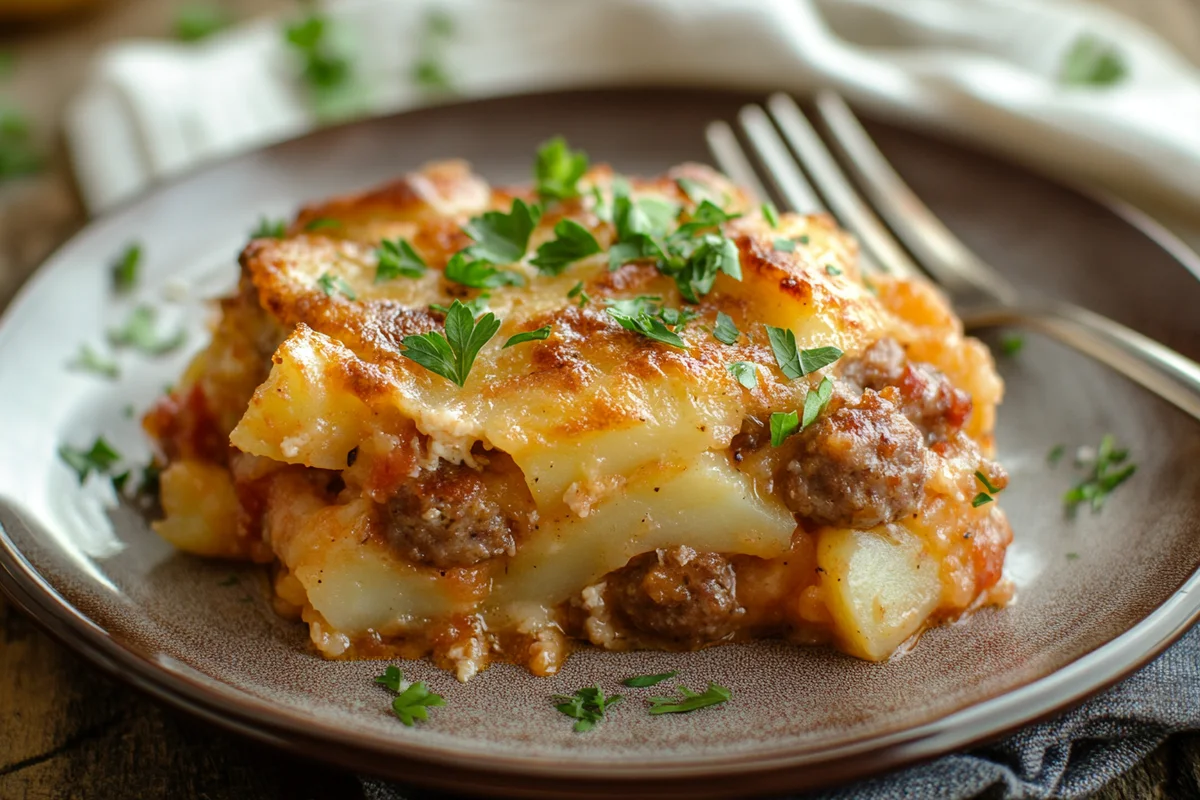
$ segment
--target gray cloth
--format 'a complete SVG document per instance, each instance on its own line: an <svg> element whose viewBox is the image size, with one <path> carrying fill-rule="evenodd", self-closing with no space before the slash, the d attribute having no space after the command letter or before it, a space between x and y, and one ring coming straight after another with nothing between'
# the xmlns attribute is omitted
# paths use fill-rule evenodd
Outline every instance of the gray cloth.
<svg viewBox="0 0 1200 800"><path fill-rule="evenodd" d="M988 798L1076 798L1088 795L1147 756L1171 733L1200 729L1200 625L1153 662L1113 688L1053 720L1029 726L1001 742L965 752L948 755L930 762L832 791L806 796L803 800L906 800L915 799L958 800L987 794ZM366 800L424 800L439 796L370 779L363 779Z"/></svg>

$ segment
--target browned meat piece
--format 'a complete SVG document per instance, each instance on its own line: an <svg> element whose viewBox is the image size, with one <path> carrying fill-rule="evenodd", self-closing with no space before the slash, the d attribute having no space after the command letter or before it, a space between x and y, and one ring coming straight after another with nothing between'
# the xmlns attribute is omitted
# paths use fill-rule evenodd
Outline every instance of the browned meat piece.
<svg viewBox="0 0 1200 800"><path fill-rule="evenodd" d="M859 400L827 411L799 435L796 454L778 474L785 502L792 511L817 523L863 529L890 522L913 512L921 498L926 478L925 459L926 448L921 434L890 399L867 389Z"/></svg>
<svg viewBox="0 0 1200 800"><path fill-rule="evenodd" d="M430 564L439 568L470 566L489 559L515 552L515 532L519 524L505 510L495 489L487 484L482 473L469 467L444 463L435 470L425 472L415 480L403 483L387 504L388 518L387 539L401 554L415 562Z"/></svg>
<svg viewBox="0 0 1200 800"><path fill-rule="evenodd" d="M685 545L639 555L607 578L607 600L616 610L620 618L637 631L659 637L678 646L690 649L718 641L731 635L745 611L737 601L734 570L726 559L717 553L698 553Z"/></svg>
<svg viewBox="0 0 1200 800"><path fill-rule="evenodd" d="M945 375L929 364L909 360L902 346L894 338L883 338L874 343L856 359L846 361L842 368L841 376L844 381L860 389L871 389L878 392L889 386L894 386L900 391L901 409L908 419L924 433L928 443L946 440L961 428L971 411L972 403L970 396L954 387Z"/></svg>

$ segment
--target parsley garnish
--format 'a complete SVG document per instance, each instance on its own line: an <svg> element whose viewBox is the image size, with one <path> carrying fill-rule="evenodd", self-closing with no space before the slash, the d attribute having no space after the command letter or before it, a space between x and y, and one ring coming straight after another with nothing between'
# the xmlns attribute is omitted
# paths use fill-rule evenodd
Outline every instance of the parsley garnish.
<svg viewBox="0 0 1200 800"><path fill-rule="evenodd" d="M670 713L686 713L702 708L725 703L731 698L731 690L710 681L707 689L702 693L694 692L681 685L676 686L683 698L651 697L649 713L655 715Z"/></svg>
<svg viewBox="0 0 1200 800"><path fill-rule="evenodd" d="M548 338L551 332L551 326L547 325L538 329L519 333L509 338L505 343L502 348L503 349L519 344L531 341L544 340Z"/></svg>
<svg viewBox="0 0 1200 800"><path fill-rule="evenodd" d="M471 314L472 318L478 317L487 310L487 301L490 297L490 293L484 292L476 297L463 303ZM433 311L448 315L449 307L439 304L430 304L429 309Z"/></svg>
<svg viewBox="0 0 1200 800"><path fill-rule="evenodd" d="M1089 85L1102 86L1116 84L1125 78L1127 71L1124 59L1120 51L1113 45L1089 34L1084 34L1075 40L1072 46L1064 55L1059 77L1062 83L1070 85Z"/></svg>
<svg viewBox="0 0 1200 800"><path fill-rule="evenodd" d="M794 252L796 248L796 244L794 240L783 238L776 238L773 243L773 249L777 251L786 252Z"/></svg>
<svg viewBox="0 0 1200 800"><path fill-rule="evenodd" d="M740 332L730 317L723 312L718 312L713 334L716 339L724 344L729 345L735 344L740 335Z"/></svg>
<svg viewBox="0 0 1200 800"><path fill-rule="evenodd" d="M1075 560L1079 558L1079 554L1074 552L1069 552L1065 554L1067 560L1071 561Z"/></svg>
<svg viewBox="0 0 1200 800"><path fill-rule="evenodd" d="M1106 434L1102 439L1094 461L1088 474L1084 479L1063 496L1069 514L1074 514L1079 504L1090 503L1093 512L1098 512L1115 488L1132 476L1136 470L1135 463L1120 467L1128 458L1128 450L1116 448L1114 439L1111 434Z"/></svg>
<svg viewBox="0 0 1200 800"><path fill-rule="evenodd" d="M399 238L394 240L382 240L375 252L377 259L376 283L400 277L418 278L425 274L427 267L425 262L406 239Z"/></svg>
<svg viewBox="0 0 1200 800"><path fill-rule="evenodd" d="M778 214L775 205L769 201L761 205L761 210L762 214L772 229L778 228L779 222Z"/></svg>
<svg viewBox="0 0 1200 800"><path fill-rule="evenodd" d="M810 389L805 398L800 429L802 430L812 424L829 403L834 389L834 382L826 375L815 389Z"/></svg>
<svg viewBox="0 0 1200 800"><path fill-rule="evenodd" d="M307 232L313 232L326 229L334 229L342 227L343 223L339 220L333 218L323 217L317 217L305 224L304 229Z"/></svg>
<svg viewBox="0 0 1200 800"><path fill-rule="evenodd" d="M446 12L434 11L427 15L425 22L425 35L421 37L419 55L412 68L412 79L418 86L433 92L453 91L454 83L444 64L443 46L454 34L454 21Z"/></svg>
<svg viewBox="0 0 1200 800"><path fill-rule="evenodd" d="M81 486L91 473L107 474L120 459L120 455L106 441L103 437L97 437L90 449L84 450L65 445L60 446L58 452L60 457L76 474Z"/></svg>
<svg viewBox="0 0 1200 800"><path fill-rule="evenodd" d="M567 294L569 299L574 299L578 297L578 303L579 307L582 307L591 301L590 297L584 290L584 285L582 281L578 281Z"/></svg>
<svg viewBox="0 0 1200 800"><path fill-rule="evenodd" d="M163 355L180 347L185 342L185 333L182 328L170 335L162 335L156 329L156 311L152 306L140 305L132 311L121 326L108 330L108 341L115 347L132 347L147 355Z"/></svg>
<svg viewBox="0 0 1200 800"><path fill-rule="evenodd" d="M555 137L542 145L538 150L534 169L537 193L543 201L563 200L579 196L578 182L588 169L589 163L587 154L583 150L572 151L562 137Z"/></svg>
<svg viewBox="0 0 1200 800"><path fill-rule="evenodd" d="M738 361L727 364L727 369L734 378L744 387L751 390L757 387L757 367L754 363L745 361Z"/></svg>
<svg viewBox="0 0 1200 800"><path fill-rule="evenodd" d="M579 689L572 695L555 695L553 700L560 701L555 704L555 709L577 721L574 726L575 732L585 732L594 728L604 717L608 708L618 703L623 699L621 695L606 697L602 689L597 686Z"/></svg>
<svg viewBox="0 0 1200 800"><path fill-rule="evenodd" d="M1024 346L1025 340L1021 335L1006 335L1002 338L1000 343L1002 352L1005 356L1012 357L1018 354Z"/></svg>
<svg viewBox="0 0 1200 800"><path fill-rule="evenodd" d="M75 358L67 364L68 368L76 370L90 372L111 379L118 379L120 372L116 362L102 357L87 345L83 345Z"/></svg>
<svg viewBox="0 0 1200 800"><path fill-rule="evenodd" d="M773 447L779 447L786 439L800 430L800 417L797 411L788 412L773 412L769 420L771 436L771 443Z"/></svg>
<svg viewBox="0 0 1200 800"><path fill-rule="evenodd" d="M476 243L468 248L468 254L474 258L501 264L516 263L524 257L530 236L540 217L540 209L536 204L530 205L519 199L514 199L509 213L491 211L470 219L464 230Z"/></svg>
<svg viewBox="0 0 1200 800"><path fill-rule="evenodd" d="M843 355L843 350L830 346L802 350L798 349L794 333L790 330L767 325L766 327L773 352L780 369L786 377L794 380L834 363Z"/></svg>
<svg viewBox="0 0 1200 800"><path fill-rule="evenodd" d="M498 269L490 261L483 259L467 260L466 251L460 251L452 256L445 268L444 273L446 279L472 288L495 288L507 285L523 285L524 279L519 273L509 270Z"/></svg>
<svg viewBox="0 0 1200 800"><path fill-rule="evenodd" d="M835 265L827 264L825 268L826 273L831 276L836 276L841 275L843 271Z"/></svg>
<svg viewBox="0 0 1200 800"><path fill-rule="evenodd" d="M994 500L993 495L1001 491L992 484L986 474L977 470L975 474L976 479L981 483L986 491L979 492L972 500L972 506L977 508Z"/></svg>
<svg viewBox="0 0 1200 800"><path fill-rule="evenodd" d="M177 13L174 26L176 39L186 42L196 42L208 37L228 26L231 21L227 11L217 6L204 3L190 3L180 8Z"/></svg>
<svg viewBox="0 0 1200 800"><path fill-rule="evenodd" d="M29 123L25 115L15 108L0 108L0 179L10 178L34 173L42 168L42 159L35 151L31 140Z"/></svg>
<svg viewBox="0 0 1200 800"><path fill-rule="evenodd" d="M678 671L672 671L670 672L657 674L634 676L621 681L622 685L632 688L644 688L654 686L663 681L674 677L678 675Z"/></svg>
<svg viewBox="0 0 1200 800"><path fill-rule="evenodd" d="M301 19L286 25L284 29L284 41L297 55L301 67L300 74L308 90L314 109L319 116L327 120L345 115L355 110L350 102L353 75L350 61L341 54L332 34L333 24L330 18L321 13L314 12Z"/></svg>
<svg viewBox="0 0 1200 800"><path fill-rule="evenodd" d="M428 708L446 706L444 697L430 691L424 682L407 683L400 669L394 666L388 666L385 670L385 674L375 678L375 683L383 686L397 695L392 702L392 710L402 723L411 727L418 720L428 720Z"/></svg>
<svg viewBox="0 0 1200 800"><path fill-rule="evenodd" d="M540 274L553 276L561 274L568 265L587 257L601 252L600 246L592 234L584 227L575 221L564 219L556 224L554 229L555 239L544 243L538 247L537 256L529 262L538 268Z"/></svg>
<svg viewBox="0 0 1200 800"><path fill-rule="evenodd" d="M606 311L610 316L626 329L643 335L650 339L685 350L687 346L680 336L668 328L661 319L651 315L644 310L634 315L624 314L616 308L610 306Z"/></svg>
<svg viewBox="0 0 1200 800"><path fill-rule="evenodd" d="M260 218L257 226L251 233L251 238L257 239L262 238L269 238L282 239L286 236L287 224L285 220L281 219L271 219L264 216Z"/></svg>
<svg viewBox="0 0 1200 800"><path fill-rule="evenodd" d="M665 264L660 265L661 270L674 278L681 294L688 302L699 303L699 297L711 291L718 273L722 272L739 281L742 276L738 249L733 240L717 234L706 234L698 240L689 240L690 247L676 244L673 239L670 249L673 256L689 252L680 267L676 258L669 259Z"/></svg>
<svg viewBox="0 0 1200 800"><path fill-rule="evenodd" d="M1056 444L1049 452L1047 456L1047 462L1052 467L1056 466L1061 459L1065 452L1065 446L1061 444Z"/></svg>
<svg viewBox="0 0 1200 800"><path fill-rule="evenodd" d="M491 312L486 313L476 322L470 310L456 299L446 314L445 334L433 331L424 334L407 336L401 341L404 348L402 355L460 386L464 386L475 359L481 349L499 330L501 323Z"/></svg>
<svg viewBox="0 0 1200 800"><path fill-rule="evenodd" d="M686 343L677 335L696 314L690 311L668 308L660 308L656 303L662 299L657 296L641 295L631 299L608 300L608 313L624 327L654 340L677 347L686 348Z"/></svg>
<svg viewBox="0 0 1200 800"><path fill-rule="evenodd" d="M326 296L331 296L336 292L343 295L349 300L353 301L357 299L357 295L351 286L342 277L326 272L321 275L317 280L317 284Z"/></svg>
<svg viewBox="0 0 1200 800"><path fill-rule="evenodd" d="M126 293L133 290L138 282L142 252L140 245L135 243L128 245L111 267L112 284L115 290L120 293Z"/></svg>

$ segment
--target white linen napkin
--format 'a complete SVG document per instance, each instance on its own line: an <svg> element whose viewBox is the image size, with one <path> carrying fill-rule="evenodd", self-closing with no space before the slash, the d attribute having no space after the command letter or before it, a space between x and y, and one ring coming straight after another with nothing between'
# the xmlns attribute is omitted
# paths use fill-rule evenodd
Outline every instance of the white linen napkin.
<svg viewBox="0 0 1200 800"><path fill-rule="evenodd" d="M1200 221L1200 71L1149 28L1109 8L1076 0L531 0L347 0L329 5L327 10L350 40L367 113L384 113L428 103L431 96L409 77L434 7L455 22L444 46L443 60L460 96L478 97L546 89L636 83L791 90L829 84L875 113L925 123L1006 153L1042 171L1113 190L1129 199ZM258 20L194 46L155 41L124 41L103 54L66 115L66 132L83 196L91 211L101 211L160 179L212 159L299 134L317 124L275 20ZM1117 47L1128 71L1114 86L1067 85L1059 79L1065 53L1084 34ZM1175 40L1200 40L1200 11L1185 0L1137 0L1177 27Z"/></svg>

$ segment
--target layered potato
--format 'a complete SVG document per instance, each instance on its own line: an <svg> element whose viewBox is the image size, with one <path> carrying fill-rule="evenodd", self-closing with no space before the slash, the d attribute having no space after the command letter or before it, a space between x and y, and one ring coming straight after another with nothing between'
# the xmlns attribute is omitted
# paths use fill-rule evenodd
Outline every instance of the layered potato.
<svg viewBox="0 0 1200 800"><path fill-rule="evenodd" d="M885 660L929 626L1008 598L1001 571L1010 528L977 472L997 491L1007 479L992 458L994 414L1003 389L986 347L964 334L943 297L928 284L860 273L854 241L825 216L773 215L708 167L687 164L654 178L625 178L602 166L589 168L572 190L550 198L531 187L492 188L462 162L441 162L373 190L303 208L282 238L256 238L242 251L240 290L224 301L211 343L145 421L163 461L159 534L186 552L272 564L277 608L307 622L315 648L331 658L430 657L466 681L495 658L520 663L539 675L557 672L576 640L611 649L688 649L764 637L833 645L862 659ZM627 234L613 215L619 198L670 210L672 230L696 218L704 198L722 211L720 223L693 232L736 253L735 265L695 292L653 256L609 257ZM468 231L485 212L511 213L518 199L540 211L523 256L490 266L505 276L480 289L446 277L447 263L480 243ZM413 359L414 337L443 332L456 300L483 326L493 314L499 332L482 345L462 385ZM586 228L600 250L550 270L530 263L564 220ZM841 352L831 363L789 378L768 327L794 333L796 352ZM381 243L404 241L428 268L380 280ZM622 324L619 312L643 309L679 342L672 344ZM549 327L547 335L505 347L512 336Z"/></svg>

